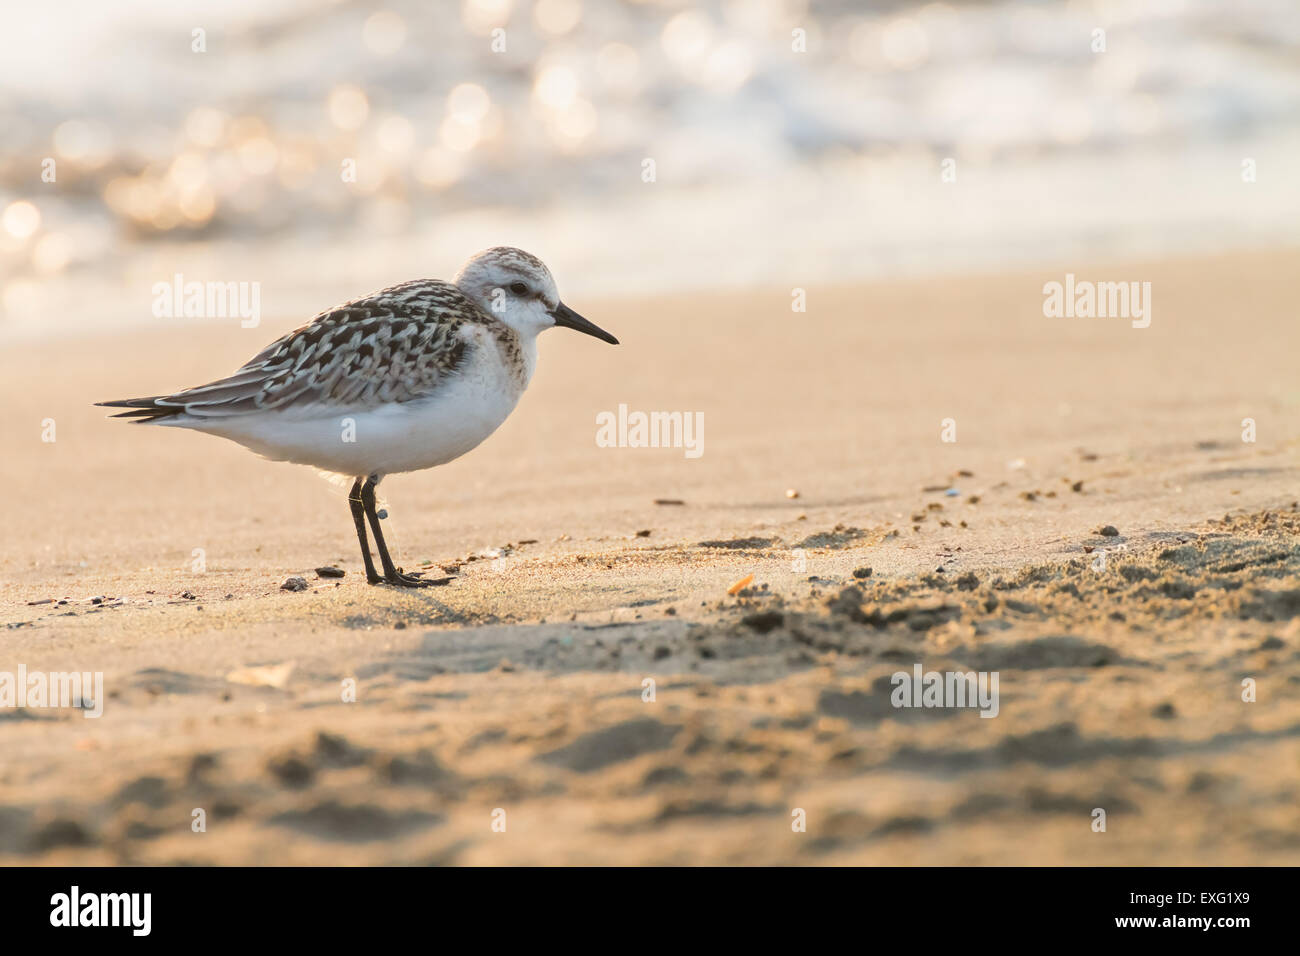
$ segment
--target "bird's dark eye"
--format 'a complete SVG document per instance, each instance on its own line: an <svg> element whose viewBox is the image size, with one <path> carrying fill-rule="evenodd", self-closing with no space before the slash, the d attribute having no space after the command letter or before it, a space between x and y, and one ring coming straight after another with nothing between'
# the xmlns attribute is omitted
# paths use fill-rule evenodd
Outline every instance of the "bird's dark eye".
<svg viewBox="0 0 1300 956"><path fill-rule="evenodd" d="M522 282L514 282L509 287L511 292L517 295L522 295L528 293L528 288L526 284Z"/></svg>

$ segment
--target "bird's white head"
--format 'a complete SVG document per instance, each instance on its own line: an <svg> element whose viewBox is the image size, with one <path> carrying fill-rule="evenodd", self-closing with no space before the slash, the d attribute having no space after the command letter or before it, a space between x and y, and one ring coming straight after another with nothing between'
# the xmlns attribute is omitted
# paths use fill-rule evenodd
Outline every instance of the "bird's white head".
<svg viewBox="0 0 1300 956"><path fill-rule="evenodd" d="M541 260L522 250L510 247L493 247L474 256L463 265L453 281L462 292L485 311L507 324L519 334L533 337L545 329L557 326L571 328L594 336L612 344L618 344L618 340L561 303L553 276Z"/></svg>

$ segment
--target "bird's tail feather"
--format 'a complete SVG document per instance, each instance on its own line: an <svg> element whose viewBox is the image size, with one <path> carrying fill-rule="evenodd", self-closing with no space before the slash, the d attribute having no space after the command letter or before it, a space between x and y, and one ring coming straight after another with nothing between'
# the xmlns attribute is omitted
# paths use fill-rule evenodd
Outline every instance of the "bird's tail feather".
<svg viewBox="0 0 1300 956"><path fill-rule="evenodd" d="M100 407L125 408L129 410L110 416L112 418L128 418L141 425L182 414L186 411L182 405L168 403L170 396L154 396L150 397L107 401L95 404Z"/></svg>

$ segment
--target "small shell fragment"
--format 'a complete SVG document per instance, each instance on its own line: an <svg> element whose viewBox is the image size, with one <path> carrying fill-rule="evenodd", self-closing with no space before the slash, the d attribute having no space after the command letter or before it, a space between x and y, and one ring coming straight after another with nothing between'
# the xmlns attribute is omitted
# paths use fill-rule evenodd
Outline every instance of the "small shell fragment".
<svg viewBox="0 0 1300 956"><path fill-rule="evenodd" d="M728 595L735 596L753 582L755 576L751 573L739 581L733 584L727 591Z"/></svg>

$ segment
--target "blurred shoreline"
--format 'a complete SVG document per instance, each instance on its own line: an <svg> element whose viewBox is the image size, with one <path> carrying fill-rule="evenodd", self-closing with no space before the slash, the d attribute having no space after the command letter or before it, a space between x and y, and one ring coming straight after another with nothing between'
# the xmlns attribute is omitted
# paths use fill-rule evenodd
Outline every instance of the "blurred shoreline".
<svg viewBox="0 0 1300 956"><path fill-rule="evenodd" d="M529 249L551 264L567 297L611 297L784 285L790 289L892 277L997 272L1050 264L1065 272L1090 262L1300 246L1300 183L1288 173L1300 148L1300 8L1274 0L1035 4L1002 2L861 9L858 4L782 2L603 4L475 0L427 9L415 2L233 5L206 23L203 53L190 49L191 13L133 0L144 20L111 19L100 36L67 37L51 12L33 7L8 43L0 116L9 131L0 162L0 341L149 324L150 288L179 272L203 282L259 282L267 314L309 316L338 302L414 277L447 277L476 249L504 243ZM126 44L142 54L129 69L111 52ZM68 71L51 51L84 57L84 69ZM507 31L506 50L491 52L494 24ZM46 161L56 163L57 181L41 181Z"/></svg>
<svg viewBox="0 0 1300 956"><path fill-rule="evenodd" d="M1069 204L1051 202L1060 169L962 169L965 181L950 187L925 174L938 166L890 163L885 172L863 163L860 177L842 168L836 185L790 182L763 193L770 201L754 204L751 183L732 189L684 190L625 205L615 230L599 209L574 211L555 205L523 213L494 209L474 210L428 223L406 222L402 230L354 239L321 231L256 240L233 239L136 246L119 255L111 267L83 267L43 281L10 282L0 329L0 341L147 327L160 321L150 312L154 286L181 272L188 280L260 284L264 315L309 318L326 307L414 277L450 277L469 254L491 245L512 244L534 252L550 263L567 298L607 300L695 292L802 288L811 293L830 286L891 279L1009 274L1036 268L1076 271L1094 266L1254 251L1267 252L1300 247L1300 181L1284 176L1268 191L1239 181L1231 164L1236 148L1224 147L1198 164L1227 170L1219 193L1201 192L1197 203L1158 219L1132 200L1138 194L1175 206L1190 183L1164 174L1181 157L1173 152L1130 163L1123 190L1095 178L1089 185L1079 176ZM1253 151L1278 161L1300 142L1289 137ZM684 232L679 226L702 207L713 211ZM1076 159L1069 164L1081 172L1087 164Z"/></svg>

